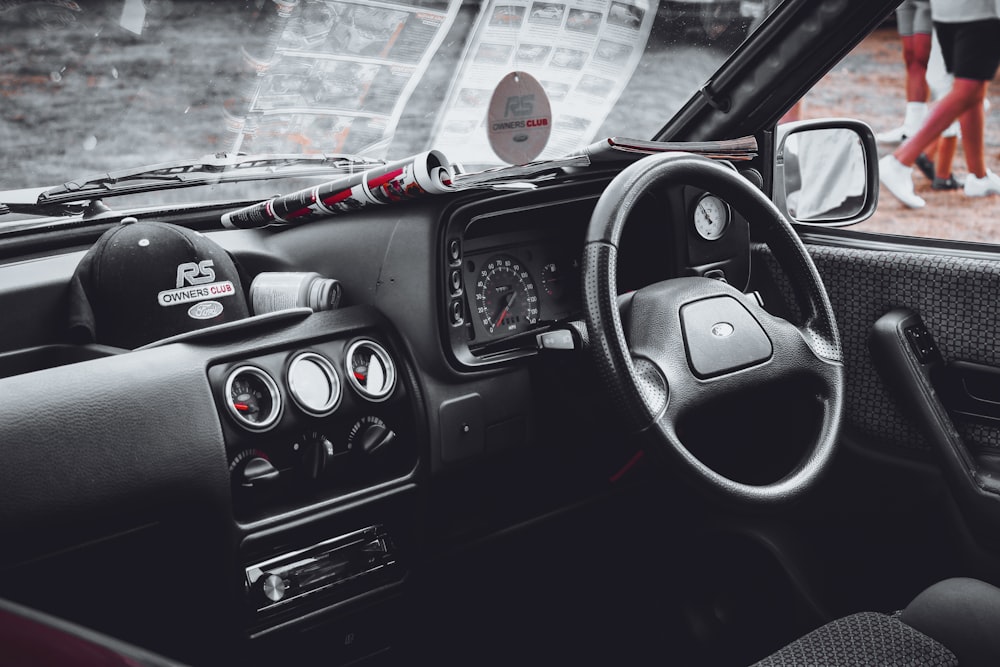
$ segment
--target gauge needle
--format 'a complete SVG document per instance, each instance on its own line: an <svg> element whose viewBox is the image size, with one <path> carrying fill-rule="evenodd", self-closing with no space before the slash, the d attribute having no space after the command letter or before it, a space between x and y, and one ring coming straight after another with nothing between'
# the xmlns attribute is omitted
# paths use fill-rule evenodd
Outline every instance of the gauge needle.
<svg viewBox="0 0 1000 667"><path fill-rule="evenodd" d="M501 325L503 321L517 297L517 291L510 293L507 302L496 321L496 326Z"/></svg>
<svg viewBox="0 0 1000 667"><path fill-rule="evenodd" d="M234 403L233 405L237 410L242 411L248 411L250 410L250 406L244 403Z"/></svg>

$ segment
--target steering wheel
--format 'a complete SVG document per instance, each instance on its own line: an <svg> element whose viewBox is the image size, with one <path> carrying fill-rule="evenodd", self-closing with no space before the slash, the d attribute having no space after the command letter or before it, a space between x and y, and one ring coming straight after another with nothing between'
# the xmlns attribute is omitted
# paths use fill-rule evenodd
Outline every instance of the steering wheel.
<svg viewBox="0 0 1000 667"><path fill-rule="evenodd" d="M662 450L714 490L739 501L769 504L796 498L816 481L832 459L843 409L844 375L842 350L832 308L816 267L791 225L764 194L732 169L708 158L685 153L664 153L640 159L622 171L603 192L590 219L583 261L586 320L589 340L601 380L630 430L650 433L657 449ZM725 199L747 219L754 235L766 244L790 280L805 323L799 326L766 311L756 299L720 280L701 277L681 277L658 282L621 297L617 293L616 277L618 244L630 213L643 195L667 184L698 186ZM707 401L806 378L813 380L820 406L816 434L799 463L781 479L767 484L747 484L724 476L698 459L679 439L677 424L695 408Z"/></svg>

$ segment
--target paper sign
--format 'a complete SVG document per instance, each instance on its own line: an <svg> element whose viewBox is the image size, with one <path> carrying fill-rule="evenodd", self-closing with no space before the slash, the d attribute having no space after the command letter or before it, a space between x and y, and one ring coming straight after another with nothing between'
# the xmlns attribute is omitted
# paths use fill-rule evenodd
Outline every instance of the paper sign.
<svg viewBox="0 0 1000 667"><path fill-rule="evenodd" d="M510 164L524 164L537 158L546 147L551 133L552 123L551 107L547 95L539 82L535 78L523 71L515 71L505 76L495 88L488 108L487 131L491 147L500 159Z"/></svg>

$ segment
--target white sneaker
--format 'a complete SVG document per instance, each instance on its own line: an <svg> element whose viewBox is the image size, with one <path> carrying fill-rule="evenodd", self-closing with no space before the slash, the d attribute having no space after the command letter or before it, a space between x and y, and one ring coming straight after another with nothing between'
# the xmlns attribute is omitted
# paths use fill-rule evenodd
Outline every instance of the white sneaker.
<svg viewBox="0 0 1000 667"><path fill-rule="evenodd" d="M876 140L881 143L892 144L897 144L901 143L918 132L927 116L928 112L928 105L923 102L907 102L903 124L899 127L880 133L876 134Z"/></svg>
<svg viewBox="0 0 1000 667"><path fill-rule="evenodd" d="M1000 194L1000 176L988 169L986 175L980 178L970 173L966 178L964 188L965 195L971 197L979 197L996 194Z"/></svg>
<svg viewBox="0 0 1000 667"><path fill-rule="evenodd" d="M907 137L904 126L900 126L895 128L876 134L876 139L879 143L888 144L901 144Z"/></svg>
<svg viewBox="0 0 1000 667"><path fill-rule="evenodd" d="M904 165L890 153L879 160L879 177L882 184L898 199L906 206L910 208L921 208L925 206L925 200L915 194L912 179L912 168Z"/></svg>

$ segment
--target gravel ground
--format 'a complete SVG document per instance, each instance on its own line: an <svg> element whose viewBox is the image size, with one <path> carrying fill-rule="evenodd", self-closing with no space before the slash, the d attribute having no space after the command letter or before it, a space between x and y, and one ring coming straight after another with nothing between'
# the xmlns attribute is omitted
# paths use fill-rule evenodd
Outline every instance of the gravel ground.
<svg viewBox="0 0 1000 667"><path fill-rule="evenodd" d="M845 116L867 121L876 133L895 127L901 122L905 105L904 70L900 40L894 28L885 28L875 32L861 44L806 96L803 118ZM983 242L1000 243L1000 196L970 199L961 191L933 191L929 181L917 170L914 179L916 193L927 200L927 207L919 210L908 209L882 187L878 209L872 218L853 229L913 236L944 238ZM992 105L987 113L986 150L987 166L1000 174L1000 82L994 81L987 92ZM960 144L953 171L958 179L966 175L964 154ZM879 145L880 156L892 151L895 146Z"/></svg>

